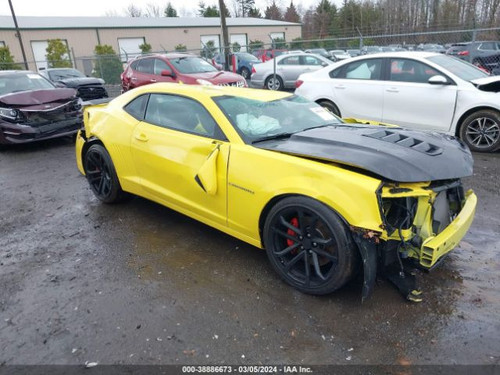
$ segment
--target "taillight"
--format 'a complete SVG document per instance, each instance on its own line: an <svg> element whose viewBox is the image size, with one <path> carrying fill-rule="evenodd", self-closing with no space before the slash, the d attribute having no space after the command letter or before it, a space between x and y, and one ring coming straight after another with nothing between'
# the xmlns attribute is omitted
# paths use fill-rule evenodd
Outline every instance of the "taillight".
<svg viewBox="0 0 500 375"><path fill-rule="evenodd" d="M256 70L254 66L252 66L252 74L256 73Z"/></svg>
<svg viewBox="0 0 500 375"><path fill-rule="evenodd" d="M461 56L467 56L469 55L469 51L461 51L456 55Z"/></svg>
<svg viewBox="0 0 500 375"><path fill-rule="evenodd" d="M298 88L302 85L304 81L301 80L297 80L295 83L295 87Z"/></svg>

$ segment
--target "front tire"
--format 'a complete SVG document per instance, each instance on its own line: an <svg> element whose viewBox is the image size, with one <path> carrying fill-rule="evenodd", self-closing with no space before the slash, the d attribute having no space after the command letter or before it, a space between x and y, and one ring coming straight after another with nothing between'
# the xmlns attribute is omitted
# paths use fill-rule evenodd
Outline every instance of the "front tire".
<svg viewBox="0 0 500 375"><path fill-rule="evenodd" d="M480 110L468 116L462 123L460 127L460 138L467 144L471 151L480 152L492 152L500 148L500 113L492 110Z"/></svg>
<svg viewBox="0 0 500 375"><path fill-rule="evenodd" d="M274 79L274 75L270 75L265 81L265 88L269 89L270 90L277 90L275 91L283 90L283 80L277 75L276 74L276 79Z"/></svg>
<svg viewBox="0 0 500 375"><path fill-rule="evenodd" d="M270 211L265 221L263 235L264 243L268 257L272 266L285 282L302 292L317 295L329 294L343 286L353 276L358 257L358 253L355 245L346 226L336 213L322 203L310 198L297 196L286 198L278 202Z"/></svg>
<svg viewBox="0 0 500 375"><path fill-rule="evenodd" d="M91 189L96 197L104 203L117 203L126 200L132 196L128 193L124 192L121 188L113 163L109 154L105 148L100 144L95 144L90 146L84 156L84 170Z"/></svg>

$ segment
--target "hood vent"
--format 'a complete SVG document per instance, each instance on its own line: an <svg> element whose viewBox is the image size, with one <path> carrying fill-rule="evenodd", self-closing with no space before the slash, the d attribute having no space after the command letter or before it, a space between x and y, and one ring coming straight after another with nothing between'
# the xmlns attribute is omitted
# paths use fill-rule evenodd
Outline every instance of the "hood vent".
<svg viewBox="0 0 500 375"><path fill-rule="evenodd" d="M422 140L417 139L413 137L402 134L399 132L395 132L388 130L381 130L371 133L363 134L363 136L381 140L387 142L412 149L426 154L432 156L439 155L443 152L442 148Z"/></svg>

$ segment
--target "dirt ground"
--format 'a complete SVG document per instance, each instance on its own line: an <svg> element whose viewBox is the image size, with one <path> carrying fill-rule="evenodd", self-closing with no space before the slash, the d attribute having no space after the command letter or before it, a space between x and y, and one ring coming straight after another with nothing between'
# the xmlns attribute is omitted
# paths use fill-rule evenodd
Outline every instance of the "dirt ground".
<svg viewBox="0 0 500 375"><path fill-rule="evenodd" d="M465 184L476 191L479 201L475 222L461 245L433 272L418 276L425 294L424 302L417 304L407 303L389 283L380 280L371 299L361 305L359 279L329 297L315 297L302 294L283 283L271 269L264 252L161 206L139 198L121 205L103 205L94 198L85 179L76 169L73 143L67 138L3 150L0 155L0 364L82 364L88 361L103 364L490 364L498 364L500 357L500 261L500 154L475 154L475 174Z"/></svg>

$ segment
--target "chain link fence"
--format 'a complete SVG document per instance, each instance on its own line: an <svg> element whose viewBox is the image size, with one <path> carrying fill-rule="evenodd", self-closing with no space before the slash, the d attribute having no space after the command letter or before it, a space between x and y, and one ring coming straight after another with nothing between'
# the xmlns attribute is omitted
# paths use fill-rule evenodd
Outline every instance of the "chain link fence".
<svg viewBox="0 0 500 375"><path fill-rule="evenodd" d="M266 41L250 41L248 45L233 44L227 48L232 52L247 52L253 54L263 61L267 60L285 51L312 50L317 53L321 52L330 54L331 58L335 60L333 50L341 50L346 51L352 56L363 54L394 51L427 51L445 53L455 56L477 65L490 72L500 74L500 27L496 28L462 29L415 33L386 34L374 35L362 35L356 32L350 36L303 40L299 38L288 42L282 39L277 39ZM106 55L76 56L72 53L70 61L73 67L90 77L103 78L112 94L119 94L121 80L120 76L129 61L141 54L128 54L123 51L121 55ZM182 44L177 45L176 49L156 51L150 53L165 53L176 52L192 54L203 58L220 69L224 69L224 50L213 43L209 42L197 49L188 49ZM32 61L28 63L30 67L39 66L39 62ZM24 63L18 62L14 65L20 69L24 68ZM232 65L229 60L230 69L236 70Z"/></svg>

